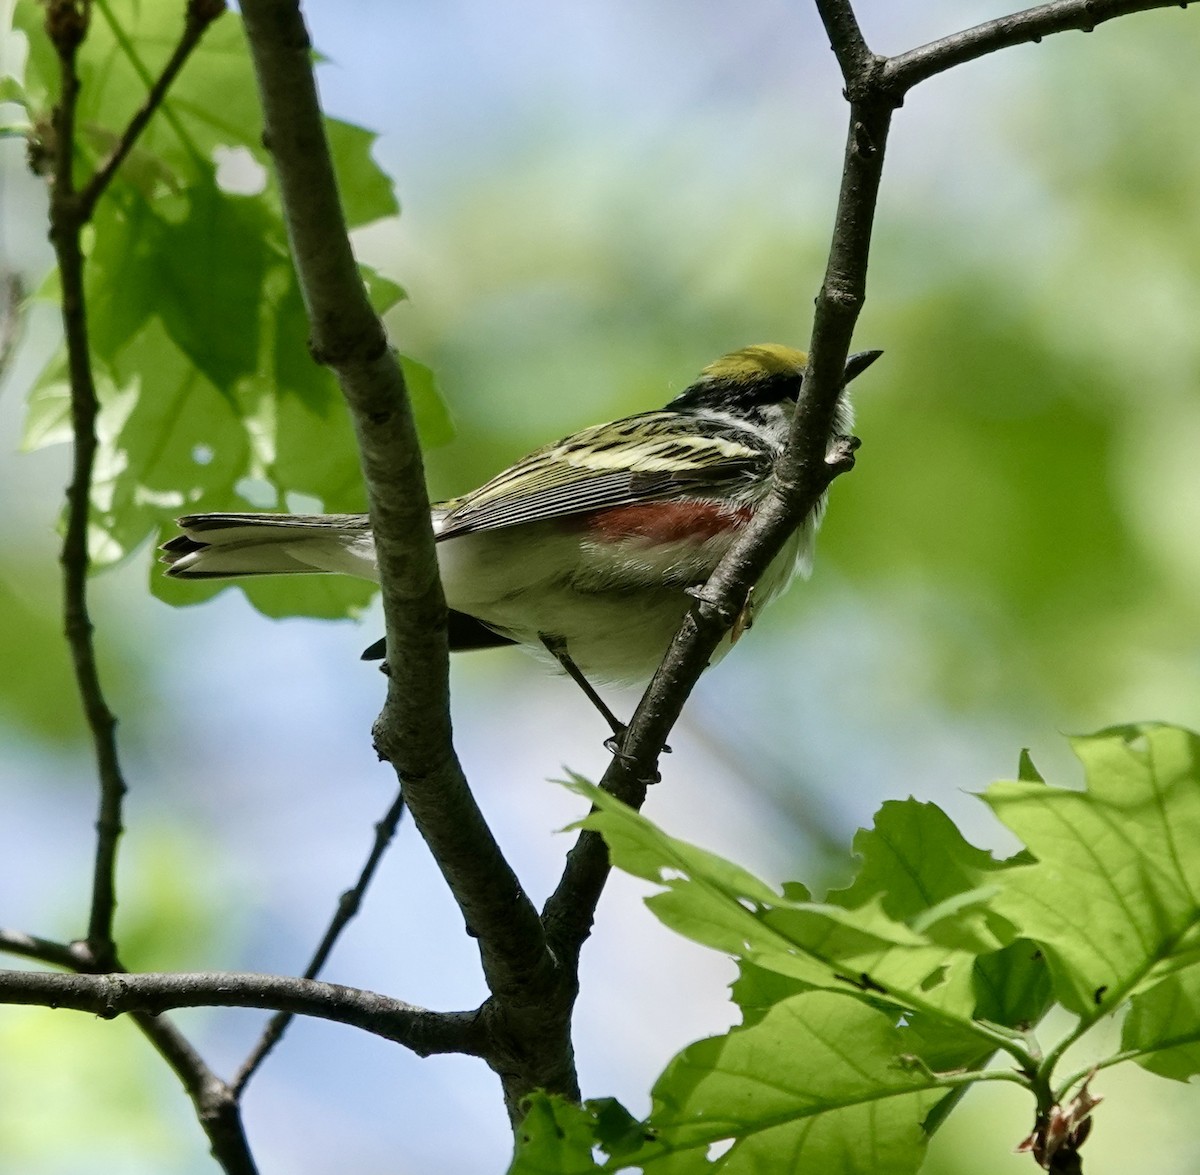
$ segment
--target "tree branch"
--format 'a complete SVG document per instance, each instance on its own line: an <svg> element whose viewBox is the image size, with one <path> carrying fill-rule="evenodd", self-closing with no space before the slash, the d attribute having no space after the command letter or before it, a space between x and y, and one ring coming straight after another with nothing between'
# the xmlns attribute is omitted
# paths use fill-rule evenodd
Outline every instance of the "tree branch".
<svg viewBox="0 0 1200 1175"><path fill-rule="evenodd" d="M122 805L126 789L116 746L116 720L107 704L100 681L87 598L88 536L92 476L97 446L96 424L99 407L89 352L81 234L95 204L163 96L202 31L217 13L204 17L205 0L194 0L188 12L194 36L186 34L172 64L126 132L116 152L81 194L76 188L74 172L76 112L79 90L76 56L89 28L90 4L85 0L53 0L47 5L46 31L60 62L61 95L51 117L54 136L50 200L50 233L62 285L62 312L70 378L74 442L72 480L67 492L66 527L62 549L64 624L78 689L95 750L100 786L92 893L86 941L67 946L7 931L0 940L2 948L80 971L120 971L113 931L117 847L122 830ZM192 1101L214 1156L228 1175L256 1175L256 1166L246 1140L236 1099L172 1023L140 1011L133 1015L140 1029L176 1073ZM80 976L49 976L51 980L76 979Z"/></svg>
<svg viewBox="0 0 1200 1175"><path fill-rule="evenodd" d="M877 85L881 63L866 46L847 0L816 0L852 99L843 171L828 266L817 300L808 364L788 442L775 467L772 491L750 524L713 573L684 622L636 710L621 749L601 779L601 786L637 809L645 802L646 782L655 778L662 748L687 699L719 643L740 612L749 591L791 535L813 509L834 478L854 466L853 447L832 443L832 429L852 333L864 300L869 244L894 99ZM561 958L576 961L593 923L594 913L610 869L607 850L600 835L584 829L571 850L560 882L542 911L550 946Z"/></svg>
<svg viewBox="0 0 1200 1175"><path fill-rule="evenodd" d="M59 59L61 91L52 115L53 132L50 213L50 233L62 284L62 314L70 380L74 444L72 480L67 492L66 524L61 557L63 573L64 625L79 692L95 750L100 783L97 837L87 941L97 971L118 968L113 928L117 847L122 830L122 805L126 789L116 745L116 719L107 704L100 680L87 599L88 545L91 485L97 445L96 426L99 406L90 359L81 233L102 193L158 105L202 33L221 11L220 0L190 0L184 34L170 62L124 133L113 154L82 191L77 190L74 173L76 111L80 84L76 64L78 51L87 34L91 9L89 0L53 0L47 6L45 29Z"/></svg>
<svg viewBox="0 0 1200 1175"><path fill-rule="evenodd" d="M180 39L170 57L150 89L143 104L133 116L111 152L79 194L79 214L84 222L90 218L97 202L116 174L119 168L156 111L161 105L172 83L210 25L226 11L225 0L188 0L184 28Z"/></svg>
<svg viewBox="0 0 1200 1175"><path fill-rule="evenodd" d="M8 929L0 929L0 951L76 971L83 963L69 945L19 931Z"/></svg>
<svg viewBox="0 0 1200 1175"><path fill-rule="evenodd" d="M381 581L390 672L386 703L375 727L376 748L396 769L410 810L478 943L486 980L493 995L486 1018L500 1036L513 1036L511 1016L522 1021L530 1047L519 1063L525 1092L537 1086L572 1095L578 1094L565 1017L547 1014L565 980L547 949L540 920L476 806L453 748L449 709L446 611L437 568L423 465L401 370L366 296L348 240L312 72L311 47L297 0L248 0L242 6L264 108L265 137L276 166L292 251L309 318L313 356L334 369L351 412L361 456Z"/></svg>
<svg viewBox="0 0 1200 1175"><path fill-rule="evenodd" d="M864 72L873 59L873 55L866 44L851 3L847 0L814 0L830 40L830 44L846 81Z"/></svg>
<svg viewBox="0 0 1200 1175"><path fill-rule="evenodd" d="M829 450L831 427L853 330L863 304L871 235L891 115L910 86L949 67L1015 43L1073 28L1089 28L1113 17L1152 8L1187 5L1165 0L1061 0L977 27L890 59L874 55L864 40L850 0L814 0L843 74L851 109L842 177L828 266L817 300L807 369L787 448L775 466L773 493L709 579L637 708L620 751L601 780L601 786L637 809L644 803L647 782L656 778L659 754L683 705L722 637L737 617L746 594L837 475L853 466L853 454ZM564 960L576 960L593 922L595 909L609 872L608 852L600 835L585 829L568 855L564 872L542 915L551 949Z"/></svg>
<svg viewBox="0 0 1200 1175"><path fill-rule="evenodd" d="M59 974L47 972L0 970L0 1003L65 1008L89 1012L107 1019L132 1012L155 1016L178 1007L242 1007L288 1011L346 1024L402 1045L421 1057L452 1052L481 1056L485 1050L478 1012L435 1012L366 990L305 979L266 974L209 972L164 973Z"/></svg>
<svg viewBox="0 0 1200 1175"><path fill-rule="evenodd" d="M315 979L325 964L340 934L359 911L365 893L403 815L405 804L403 793L399 791L388 812L375 826L374 842L355 885L341 895L334 915L303 976L307 979ZM259 1040L239 1070L231 1084L236 1097L240 1097L249 1081L285 1033L294 1015L289 1012L281 1012L272 1017Z"/></svg>
<svg viewBox="0 0 1200 1175"><path fill-rule="evenodd" d="M129 1014L142 1033L176 1074L193 1104L198 1121L208 1138L213 1156L227 1175L257 1175L257 1168L246 1138L235 1092L210 1069L199 1054L168 1017L144 1011L134 1011ZM91 960L85 943L65 944L10 929L0 929L0 950L70 970L87 972Z"/></svg>
<svg viewBox="0 0 1200 1175"><path fill-rule="evenodd" d="M79 81L76 65L77 49L86 36L90 4L56 0L47 7L46 30L59 58L61 93L52 115L54 139L49 234L55 253L62 285L62 314L69 369L74 443L72 480L67 492L66 526L61 556L64 602L64 626L79 692L95 749L100 783L97 837L87 943L98 970L112 970L117 959L112 924L115 907L115 871L117 846L122 829L122 803L126 788L119 762L115 737L116 719L107 705L100 682L87 599L89 505L93 469L97 446L96 423L99 406L90 362L80 234L85 220L74 182L74 140Z"/></svg>
<svg viewBox="0 0 1200 1175"><path fill-rule="evenodd" d="M882 83L899 97L918 83L948 69L1007 47L1039 41L1046 36L1068 31L1090 32L1100 24L1115 18L1143 11L1171 7L1186 8L1190 0L1053 0L1047 3L996 19L948 36L891 58L884 64Z"/></svg>

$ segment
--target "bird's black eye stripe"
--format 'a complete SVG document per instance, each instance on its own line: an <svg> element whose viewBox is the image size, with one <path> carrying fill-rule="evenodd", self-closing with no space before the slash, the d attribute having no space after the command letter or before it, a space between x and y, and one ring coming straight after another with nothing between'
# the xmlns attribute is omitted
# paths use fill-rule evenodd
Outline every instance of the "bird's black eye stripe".
<svg viewBox="0 0 1200 1175"><path fill-rule="evenodd" d="M671 408L678 410L723 410L746 413L762 406L797 400L803 376L797 372L777 372L768 374L757 373L752 377L728 377L704 379L692 385L671 403Z"/></svg>

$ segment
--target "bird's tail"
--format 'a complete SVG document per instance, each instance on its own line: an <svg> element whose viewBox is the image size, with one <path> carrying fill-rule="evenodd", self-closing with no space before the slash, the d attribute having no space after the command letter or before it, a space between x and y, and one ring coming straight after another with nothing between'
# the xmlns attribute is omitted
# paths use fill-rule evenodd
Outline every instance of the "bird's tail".
<svg viewBox="0 0 1200 1175"><path fill-rule="evenodd" d="M177 519L182 532L162 545L160 559L167 565L166 574L176 578L196 579L259 575L334 572L377 580L374 547L367 515L300 515L239 513L191 514Z"/></svg>

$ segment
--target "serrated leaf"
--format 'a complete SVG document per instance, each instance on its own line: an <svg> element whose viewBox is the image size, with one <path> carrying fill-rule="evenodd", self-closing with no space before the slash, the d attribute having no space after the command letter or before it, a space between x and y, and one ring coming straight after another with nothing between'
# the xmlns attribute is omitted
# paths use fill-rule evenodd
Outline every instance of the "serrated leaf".
<svg viewBox="0 0 1200 1175"><path fill-rule="evenodd" d="M99 446L93 485L93 522L104 534L109 545L96 553L99 565L117 561L155 531L164 511L175 513L206 496L228 498L238 480L253 466L243 423L244 405L222 393L195 368L155 320L123 351L114 374L120 382L115 393L103 393L97 429ZM153 386L145 386L141 372L154 372Z"/></svg>
<svg viewBox="0 0 1200 1175"><path fill-rule="evenodd" d="M382 315L407 298L407 292L402 285L383 275L371 266L360 264L360 269L371 305L378 315Z"/></svg>
<svg viewBox="0 0 1200 1175"><path fill-rule="evenodd" d="M902 1040L889 1017L852 999L826 992L808 992L788 998L770 1009L756 1024L690 1045L672 1061L653 1089L654 1108L646 1124L655 1139L632 1158L647 1174L686 1175L691 1172L743 1173L785 1171L836 1172L840 1175L906 1175L919 1169L927 1142L920 1123L942 1092L935 1080L901 1063ZM710 1158L711 1148L728 1147L719 1157Z"/></svg>
<svg viewBox="0 0 1200 1175"><path fill-rule="evenodd" d="M253 374L259 366L259 328L269 271L289 266L284 253L270 242L281 229L262 199L227 195L216 186L214 169L209 168L181 194L164 192L150 200L125 188L104 204L95 221L96 244L89 259L87 287L92 350L101 363L116 364L117 356L151 316L159 318L176 345L218 390L229 393L238 380Z"/></svg>
<svg viewBox="0 0 1200 1175"><path fill-rule="evenodd" d="M507 1175L585 1175L602 1169L593 1158L593 1149L596 1145L594 1115L586 1108L556 1095L537 1091L529 1096L527 1112L516 1133L516 1151Z"/></svg>
<svg viewBox="0 0 1200 1175"><path fill-rule="evenodd" d="M1186 1081L1200 1073L1200 967L1194 966L1169 976L1133 998L1122 1031L1122 1050L1141 1050L1143 1055L1134 1058L1141 1067L1173 1080Z"/></svg>
<svg viewBox="0 0 1200 1175"><path fill-rule="evenodd" d="M1031 782L1044 783L1045 780L1032 761L1028 748L1022 748L1019 758L1017 779L1022 782Z"/></svg>
<svg viewBox="0 0 1200 1175"><path fill-rule="evenodd" d="M372 149L379 136L363 128L336 119L326 118L325 125L348 227L353 228L399 213L399 206L391 180L372 158Z"/></svg>
<svg viewBox="0 0 1200 1175"><path fill-rule="evenodd" d="M400 355L399 359L402 367L406 387L413 411L421 443L425 448L438 446L449 442L454 437L454 426L432 369L408 356Z"/></svg>
<svg viewBox="0 0 1200 1175"><path fill-rule="evenodd" d="M791 902L737 865L667 835L643 817L600 790L578 780L571 784L598 807L582 824L603 832L615 865L666 887L646 900L649 907L667 926L701 943L812 986L911 1009L923 1009L972 1031L971 1013L975 1002L971 986L972 953L940 944L885 914L878 897L855 909L813 902Z"/></svg>
<svg viewBox="0 0 1200 1175"><path fill-rule="evenodd" d="M742 1011L744 1024L756 1023L769 1009L783 1000L807 990L813 990L812 985L770 969L759 966L745 959L738 961L739 976L730 986L732 1000Z"/></svg>
<svg viewBox="0 0 1200 1175"><path fill-rule="evenodd" d="M977 999L976 1016L990 1022L1024 1030L1037 1024L1048 1011L1052 1001L1052 985L1044 956L1035 943L1026 939L1019 939L998 951L980 956L974 970L974 987Z"/></svg>
<svg viewBox="0 0 1200 1175"><path fill-rule="evenodd" d="M645 1125L637 1119L615 1098L587 1099L585 1106L593 1118L596 1143L609 1155L618 1159L640 1150L646 1139Z"/></svg>
<svg viewBox="0 0 1200 1175"><path fill-rule="evenodd" d="M235 150L248 156L246 166L267 165L256 86L240 18L231 11L208 30L101 201L88 232L87 294L91 340L101 401L101 432L94 500L93 550L100 564L121 559L179 510L235 509L244 504L235 491L244 478L271 485L281 506L296 491L335 511L361 509L363 493L353 437L336 383L307 353L308 326L290 261L277 193L269 183L264 191L238 195L217 185L217 164ZM110 151L182 32L183 8L124 0L97 0L80 60L79 165L81 174ZM375 136L359 127L329 122L329 132L353 224L396 212L391 184L371 157ZM320 576L252 585L246 593L267 614L354 615L375 590L369 583ZM44 108L58 88L58 65L36 5L20 5L15 21L30 37L28 94ZM38 385L26 430L27 445L67 439L69 422L61 370L52 364ZM441 440L449 424L430 373L413 367L414 406L424 434ZM164 580L156 571L152 577L155 593L177 602L206 598L219 588ZM377 306L390 306L404 293L399 284L363 271Z"/></svg>
<svg viewBox="0 0 1200 1175"><path fill-rule="evenodd" d="M158 217L142 226L139 247L150 268L148 273L132 278L152 293L154 309L177 346L220 392L228 392L238 380L254 373L258 367L260 310L268 269L288 264L283 255L268 243L277 226L262 200L220 192L211 169L190 185L184 197L174 198L176 217ZM103 283L106 275L96 274L92 283Z"/></svg>
<svg viewBox="0 0 1200 1175"><path fill-rule="evenodd" d="M196 169L211 163L214 148L230 144L245 145L261 158L265 156L258 127L258 98L241 22L234 13L226 13L209 28L167 95L160 114L150 121L139 142L140 151L155 155L172 174L191 179ZM106 0L95 5L78 67L81 85L77 109L84 163L94 165L142 103L153 78L158 75L181 35L185 13L182 5L140 3L136 0ZM43 31L40 5L17 5L14 22L30 39L25 85L33 105L45 108L58 87L57 58Z"/></svg>
<svg viewBox="0 0 1200 1175"><path fill-rule="evenodd" d="M1157 968L1170 966L1176 952L1193 949L1194 930L1200 918L1200 742L1195 734L1173 727L1150 725L1115 729L1071 742L1084 766L1088 788L1077 791L1028 782L997 783L984 796L997 815L1026 842L1037 861L996 874L1001 890L995 906L1041 946L1049 961L1058 998L1070 1009L1092 1019L1119 1003Z"/></svg>
<svg viewBox="0 0 1200 1175"><path fill-rule="evenodd" d="M937 941L978 953L996 950L1013 937L1012 928L989 909L991 874L1005 867L988 853L969 844L948 817L936 805L910 800L885 802L875 816L874 827L855 834L854 851L862 860L862 868L849 888L829 894L827 901L852 909L877 896L888 916L909 923Z"/></svg>

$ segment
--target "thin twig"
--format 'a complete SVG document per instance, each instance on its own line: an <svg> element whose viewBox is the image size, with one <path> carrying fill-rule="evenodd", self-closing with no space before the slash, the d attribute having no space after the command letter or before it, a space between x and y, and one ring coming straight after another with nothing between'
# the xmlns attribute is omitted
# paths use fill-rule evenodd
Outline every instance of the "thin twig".
<svg viewBox="0 0 1200 1175"><path fill-rule="evenodd" d="M224 0L188 0L183 33L169 59L152 85L142 105L133 116L111 152L81 191L79 197L79 213L84 221L89 219L98 201L141 134L164 100L169 88L210 25L227 10Z"/></svg>
<svg viewBox="0 0 1200 1175"><path fill-rule="evenodd" d="M116 720L106 703L99 676L87 599L89 503L95 455L98 402L89 353L80 233L83 225L74 178L74 134L79 83L75 55L86 34L90 5L58 1L48 6L46 28L60 61L61 94L52 116L55 140L50 209L50 237L56 254L62 289L62 313L69 368L74 442L72 480L67 492L66 524L62 552L65 629L78 688L96 754L100 786L97 834L87 946L98 969L112 969L116 956L112 922L115 909L114 880L117 846L122 829L122 802L126 789L118 758L115 735Z"/></svg>
<svg viewBox="0 0 1200 1175"><path fill-rule="evenodd" d="M863 73L873 58L861 31L856 15L849 0L814 0L829 37L831 47L847 82Z"/></svg>
<svg viewBox="0 0 1200 1175"><path fill-rule="evenodd" d="M341 895L334 915L303 976L307 979L315 979L324 966L340 934L359 911L364 896L403 815L406 806L402 790L397 795L387 813L375 826L375 835L372 847L355 885ZM295 1013L281 1011L271 1018L259 1040L240 1068L231 1084L236 1097L240 1097L251 1078L284 1035Z"/></svg>
<svg viewBox="0 0 1200 1175"><path fill-rule="evenodd" d="M71 970L77 970L84 961L78 955L69 944L61 943L24 932L10 929L0 929L0 952L16 955Z"/></svg>
<svg viewBox="0 0 1200 1175"><path fill-rule="evenodd" d="M808 366L787 449L775 467L775 492L713 574L641 701L619 755L605 774L600 785L636 808L645 801L645 781L656 777L658 755L683 704L724 632L731 626L748 589L841 469L821 470L851 335L863 303L871 234L891 114L909 87L940 70L1017 42L1070 29L1089 27L1121 14L1173 5L1167 0L1062 0L949 37L891 60L875 55L865 42L849 0L815 0L842 72L851 109L841 188L828 267L816 305ZM560 958L574 959L590 931L595 909L610 868L601 836L585 829L570 852L559 884L542 911L551 947Z"/></svg>
<svg viewBox="0 0 1200 1175"><path fill-rule="evenodd" d="M348 1025L399 1044L422 1057L449 1052L480 1056L483 1046L478 1012L436 1012L370 991L301 978L265 974L224 972L71 974L30 971L0 970L0 1003L65 1008L90 1012L107 1019L132 1012L158 1015L171 1009L189 1007L238 1007L285 1010Z"/></svg>
<svg viewBox="0 0 1200 1175"><path fill-rule="evenodd" d="M52 117L54 131L50 229L62 286L62 313L70 379L74 444L72 478L67 494L66 524L61 559L63 571L64 625L79 692L95 749L100 787L92 893L86 940L97 970L112 970L118 966L113 930L117 849L123 828L122 805L127 788L120 765L116 742L116 719L106 701L100 680L87 597L89 515L92 477L97 448L96 427L99 406L90 359L81 233L98 199L166 93L169 86L204 31L222 10L218 0L190 0L182 41L106 163L80 192L75 182L75 129L79 84L76 62L79 47L87 34L91 9L89 0L56 0L47 7L46 31L59 59L61 93Z"/></svg>
<svg viewBox="0 0 1200 1175"><path fill-rule="evenodd" d="M61 276L63 321L70 379L74 443L72 479L67 491L66 525L62 551L64 624L78 688L95 751L100 787L92 892L86 940L66 948L25 935L7 939L2 945L32 958L37 950L46 961L88 972L121 971L113 932L117 848L122 829L122 804L126 789L116 746L116 719L107 704L100 681L87 598L89 512L93 469L97 447L96 424L99 407L89 352L81 233L103 188L109 183L187 55L173 57L171 72L124 134L119 151L80 194L75 183L75 130L79 83L76 54L87 33L91 7L87 0L55 0L47 6L46 31L59 59L61 92L52 117L54 136L49 232ZM243 1130L239 1108L228 1087L208 1067L183 1035L169 1021L138 1010L133 1016L140 1029L177 1074L191 1099L215 1158L228 1175L255 1175L256 1167ZM184 35L189 53L212 17L200 18L205 6L201 0L188 13L199 26L194 36ZM81 976L51 976L59 980Z"/></svg>
<svg viewBox="0 0 1200 1175"><path fill-rule="evenodd" d="M899 97L920 82L948 69L1007 47L1038 42L1047 36L1070 31L1090 32L1099 25L1117 17L1167 7L1186 8L1190 0L1053 0L1047 3L989 21L890 58L883 66L881 82Z"/></svg>

